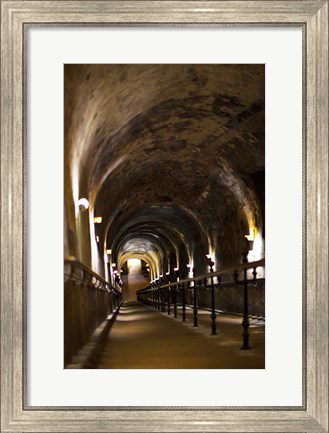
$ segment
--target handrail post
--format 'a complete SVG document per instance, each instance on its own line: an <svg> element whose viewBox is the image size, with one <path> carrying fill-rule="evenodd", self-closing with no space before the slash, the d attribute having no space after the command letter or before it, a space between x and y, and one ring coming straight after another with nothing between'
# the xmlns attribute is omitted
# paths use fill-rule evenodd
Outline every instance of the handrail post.
<svg viewBox="0 0 329 433"><path fill-rule="evenodd" d="M163 288L159 289L161 290L161 312L165 312L165 303L166 301L165 296L166 292L165 294L165 289Z"/></svg>
<svg viewBox="0 0 329 433"><path fill-rule="evenodd" d="M173 289L174 289L173 296L174 294L174 317L177 318L177 286L175 285Z"/></svg>
<svg viewBox="0 0 329 433"><path fill-rule="evenodd" d="M244 283L243 281L244 289L244 315L242 325L244 330L243 333L243 345L240 350L246 350L250 349L249 344L249 333L248 329L250 325L249 319L248 302L248 287L247 272L247 268L244 268Z"/></svg>
<svg viewBox="0 0 329 433"><path fill-rule="evenodd" d="M185 286L185 282L183 282L182 285L182 316L182 321L186 321L186 295Z"/></svg>
<svg viewBox="0 0 329 433"><path fill-rule="evenodd" d="M194 324L193 325L194 327L198 327L198 314L197 295L197 283L195 279L196 275L196 270L194 267L193 269L194 285L193 290L194 299L193 297L194 304L193 313Z"/></svg>
<svg viewBox="0 0 329 433"><path fill-rule="evenodd" d="M211 335L217 335L216 328L216 321L215 302L215 292L213 281L213 274L212 276L214 263L209 257L209 264L211 276L211 322L212 320L211 326L212 330Z"/></svg>

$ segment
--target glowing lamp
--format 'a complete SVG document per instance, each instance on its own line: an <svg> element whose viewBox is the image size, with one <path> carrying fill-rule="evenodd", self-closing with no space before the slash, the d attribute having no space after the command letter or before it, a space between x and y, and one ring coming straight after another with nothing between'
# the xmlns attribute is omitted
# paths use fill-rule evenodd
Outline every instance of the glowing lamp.
<svg viewBox="0 0 329 433"><path fill-rule="evenodd" d="M84 211L88 209L89 205L89 201L85 198L80 198L78 201L78 205L79 211Z"/></svg>
<svg viewBox="0 0 329 433"><path fill-rule="evenodd" d="M210 269L210 272L213 272L214 260L213 262L212 258L210 254L207 254L206 256L208 260L208 264Z"/></svg>
<svg viewBox="0 0 329 433"><path fill-rule="evenodd" d="M98 216L100 217L94 217L94 223L96 224L100 224L102 221L102 217Z"/></svg>
<svg viewBox="0 0 329 433"><path fill-rule="evenodd" d="M245 235L246 240L247 238L248 243L248 247L250 251L253 250L254 239L253 236L249 235Z"/></svg>

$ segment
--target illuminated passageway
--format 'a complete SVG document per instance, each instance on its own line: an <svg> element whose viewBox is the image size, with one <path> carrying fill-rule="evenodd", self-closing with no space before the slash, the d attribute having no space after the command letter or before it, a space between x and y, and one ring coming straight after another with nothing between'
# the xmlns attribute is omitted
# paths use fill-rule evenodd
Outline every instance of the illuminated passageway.
<svg viewBox="0 0 329 433"><path fill-rule="evenodd" d="M68 368L79 361L97 330L103 329L104 356L101 360L107 368L117 368L121 352L121 366L134 357L125 346L136 347L135 365L142 366L152 358L154 362L149 368L177 363L188 366L194 352L204 365L229 365L227 355L231 353L231 367L235 368L243 360L256 368L264 364L265 354L264 340L257 349L252 340L254 318L265 320L265 66L260 64L201 64L127 65L67 64L64 68L64 257L64 366ZM232 350L245 349L233 355L229 350L234 333L239 341ZM224 318L232 317L232 331L222 332L227 323ZM206 334L200 339L206 314L208 323L205 327L213 340ZM164 353L166 346L171 354L171 360ZM154 354L143 361L144 352ZM210 355L217 347L219 356ZM263 325L257 339L265 331Z"/></svg>

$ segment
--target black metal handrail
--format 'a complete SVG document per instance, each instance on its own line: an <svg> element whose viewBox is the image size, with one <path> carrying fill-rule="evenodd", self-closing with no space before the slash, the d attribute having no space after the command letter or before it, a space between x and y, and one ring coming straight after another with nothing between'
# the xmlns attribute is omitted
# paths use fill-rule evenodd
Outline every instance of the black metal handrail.
<svg viewBox="0 0 329 433"><path fill-rule="evenodd" d="M102 277L96 273L90 268L73 257L65 257L64 260L64 281L71 280L77 282L84 283L100 290L104 290L110 293L115 293L118 295L122 295L122 292L112 285Z"/></svg>
<svg viewBox="0 0 329 433"><path fill-rule="evenodd" d="M171 315L171 307L173 304L174 317L177 318L177 305L180 304L182 308L182 320L186 321L186 295L192 291L193 297L193 326L198 326L198 298L201 291L206 289L211 291L211 335L217 335L217 326L216 322L217 312L215 302L215 294L217 290L227 288L240 286L243 287L243 345L241 349L249 349L249 334L248 330L250 325L249 316L248 287L252 284L263 284L265 280L265 274L257 279L257 269L261 268L265 269L265 258L258 261L240 264L236 266L209 273L196 276L192 278L185 278L178 281L166 283L164 280L159 280L150 286L140 290L137 293L137 299L161 312L165 312L167 307L168 315ZM181 302L177 301L180 294Z"/></svg>

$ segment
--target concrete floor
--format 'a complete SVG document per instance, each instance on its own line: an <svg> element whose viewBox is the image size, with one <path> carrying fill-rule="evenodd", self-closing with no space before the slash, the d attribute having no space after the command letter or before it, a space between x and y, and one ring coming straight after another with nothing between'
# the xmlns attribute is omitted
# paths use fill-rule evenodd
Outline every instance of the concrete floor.
<svg viewBox="0 0 329 433"><path fill-rule="evenodd" d="M170 315L156 311L136 301L129 301L124 303L102 347L97 368L102 369L210 369L216 368L233 369L239 368L256 369L265 368L265 324L254 322L250 327L250 350L240 350L242 343L242 334L241 317L225 315L220 315L216 318L218 335L211 337L210 318L210 311L199 311L199 327L193 327L192 309L187 308L187 321L182 323L182 315L179 308L178 318L174 319L173 310Z"/></svg>

